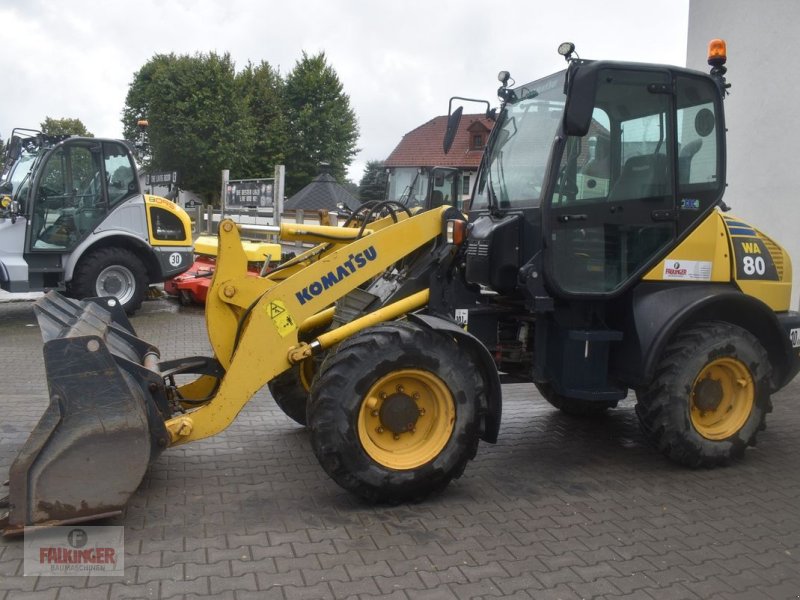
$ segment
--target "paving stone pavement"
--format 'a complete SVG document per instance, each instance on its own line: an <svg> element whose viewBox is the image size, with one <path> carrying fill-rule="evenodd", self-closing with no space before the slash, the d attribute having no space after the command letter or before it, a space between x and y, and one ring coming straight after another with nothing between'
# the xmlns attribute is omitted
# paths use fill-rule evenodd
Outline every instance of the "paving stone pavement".
<svg viewBox="0 0 800 600"><path fill-rule="evenodd" d="M794 383L774 397L775 409L757 447L735 466L713 470L688 470L671 464L648 446L639 431L630 400L599 422L574 421L548 406L530 385L504 385L504 417L498 445L483 444L462 478L426 502L389 507L367 505L348 495L327 477L314 459L306 432L282 414L264 389L250 402L230 428L214 438L164 452L152 466L123 516L105 523L125 526L125 577L23 577L21 540L0 540L0 599L187 598L257 599L347 598L436 599L463 598L779 599L800 598L800 410L800 384ZM30 302L0 303L0 473L4 473L45 407L46 394L40 337ZM140 336L160 347L164 359L209 352L201 310L160 300L148 303L132 321Z"/></svg>

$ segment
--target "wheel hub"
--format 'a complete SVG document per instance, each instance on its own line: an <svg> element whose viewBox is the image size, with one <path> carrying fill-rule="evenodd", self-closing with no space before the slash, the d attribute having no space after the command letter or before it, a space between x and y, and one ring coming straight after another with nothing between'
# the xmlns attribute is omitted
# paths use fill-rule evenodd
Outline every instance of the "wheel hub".
<svg viewBox="0 0 800 600"><path fill-rule="evenodd" d="M381 405L379 412L380 421L382 425L396 435L414 430L417 421L419 417L419 409L417 405L411 397L403 393L396 393L387 397Z"/></svg>
<svg viewBox="0 0 800 600"><path fill-rule="evenodd" d="M726 356L715 359L703 368L694 383L690 396L690 416L693 427L702 436L710 440L720 440L727 439L734 435L745 425L755 405L756 387L749 369L744 363L735 357Z"/></svg>
<svg viewBox="0 0 800 600"><path fill-rule="evenodd" d="M104 279L102 284L105 292L109 295L115 296L119 293L122 288L122 283L118 276L111 275Z"/></svg>
<svg viewBox="0 0 800 600"><path fill-rule="evenodd" d="M694 399L695 406L700 410L705 412L710 411L714 411L719 407L724 395L720 381L712 379L709 377L698 382L695 388Z"/></svg>
<svg viewBox="0 0 800 600"><path fill-rule="evenodd" d="M456 413L455 401L447 385L437 376L429 371L420 369L403 369L391 372L378 379L365 394L358 416L358 435L364 451L375 461L384 467L399 470L416 469L434 459L448 443L454 428Z"/></svg>

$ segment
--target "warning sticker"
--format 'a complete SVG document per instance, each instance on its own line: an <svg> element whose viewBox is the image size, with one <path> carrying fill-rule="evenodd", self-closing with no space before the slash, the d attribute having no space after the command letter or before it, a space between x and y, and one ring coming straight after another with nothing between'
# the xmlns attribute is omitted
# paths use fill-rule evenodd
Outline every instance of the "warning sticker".
<svg viewBox="0 0 800 600"><path fill-rule="evenodd" d="M793 348L800 348L800 328L794 328L790 330L790 338L791 344Z"/></svg>
<svg viewBox="0 0 800 600"><path fill-rule="evenodd" d="M711 281L712 265L712 261L706 261L676 260L667 258L664 263L663 280Z"/></svg>
<svg viewBox="0 0 800 600"><path fill-rule="evenodd" d="M269 315L281 337L285 337L297 329L296 323L286 308L285 304L279 300L275 300L270 302L267 308Z"/></svg>

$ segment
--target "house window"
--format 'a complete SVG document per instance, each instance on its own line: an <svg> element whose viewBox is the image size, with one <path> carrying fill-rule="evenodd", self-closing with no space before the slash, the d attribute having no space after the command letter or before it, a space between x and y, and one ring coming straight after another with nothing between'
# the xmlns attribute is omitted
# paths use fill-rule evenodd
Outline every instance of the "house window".
<svg viewBox="0 0 800 600"><path fill-rule="evenodd" d="M483 136L480 134L476 134L472 136L472 145L471 150L483 150Z"/></svg>
<svg viewBox="0 0 800 600"><path fill-rule="evenodd" d="M462 178L462 187L461 194L464 195L469 195L470 193L470 175L464 175Z"/></svg>

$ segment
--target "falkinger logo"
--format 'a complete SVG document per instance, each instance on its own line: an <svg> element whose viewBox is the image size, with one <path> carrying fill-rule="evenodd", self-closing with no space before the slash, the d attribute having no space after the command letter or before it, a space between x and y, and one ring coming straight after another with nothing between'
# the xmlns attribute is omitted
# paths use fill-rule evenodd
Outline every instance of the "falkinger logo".
<svg viewBox="0 0 800 600"><path fill-rule="evenodd" d="M666 266L665 271L666 275L675 276L683 276L687 275L688 271L686 268L681 267L680 262L675 261L671 268Z"/></svg>
<svg viewBox="0 0 800 600"><path fill-rule="evenodd" d="M119 576L124 575L124 529L120 527L55 527L46 529L26 529L24 533L25 537L25 575L69 575L84 576L88 575Z"/></svg>

